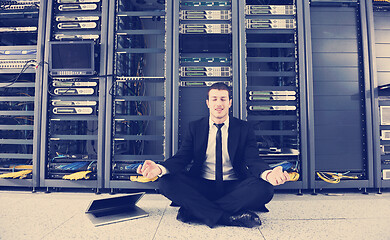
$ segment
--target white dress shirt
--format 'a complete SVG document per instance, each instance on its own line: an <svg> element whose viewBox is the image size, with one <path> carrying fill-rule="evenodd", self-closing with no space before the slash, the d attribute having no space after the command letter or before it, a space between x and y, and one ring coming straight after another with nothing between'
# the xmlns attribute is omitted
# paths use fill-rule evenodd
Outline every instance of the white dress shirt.
<svg viewBox="0 0 390 240"><path fill-rule="evenodd" d="M216 158L215 160L216 139L217 127L215 126L213 121L209 117L209 132L207 148L206 153L206 158L202 172L203 172L203 178L211 180L215 180L215 170ZM222 137L222 158L223 176L223 180L236 180L237 178L234 172L230 159L228 151L228 136L229 120L229 116L225 121L221 129ZM163 165L157 164L163 172L158 176L160 177L164 175L170 173ZM265 170L259 177L266 181L266 175L272 170Z"/></svg>
<svg viewBox="0 0 390 240"><path fill-rule="evenodd" d="M204 164L203 173L203 178L211 180L215 180L216 174L215 176L216 160L216 135L218 128L215 126L213 121L209 117L209 131L207 148L206 153L206 159ZM228 136L229 120L229 116L225 121L221 129L222 139L222 160L223 180L236 180L237 178L235 175L230 159L228 151Z"/></svg>

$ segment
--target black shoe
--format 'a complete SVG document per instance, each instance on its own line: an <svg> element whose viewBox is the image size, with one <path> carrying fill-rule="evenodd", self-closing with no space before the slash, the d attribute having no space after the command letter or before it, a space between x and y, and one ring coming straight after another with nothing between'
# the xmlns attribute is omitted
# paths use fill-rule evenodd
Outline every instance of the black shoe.
<svg viewBox="0 0 390 240"><path fill-rule="evenodd" d="M262 225L261 224L261 221L258 215L250 211L243 211L237 214L233 215L232 215L227 218L226 225L233 226L237 226L251 228Z"/></svg>
<svg viewBox="0 0 390 240"><path fill-rule="evenodd" d="M176 219L182 222L186 223L193 222L197 220L197 218L190 213L189 212L189 211L182 207L180 207L180 210L179 208L178 213Z"/></svg>

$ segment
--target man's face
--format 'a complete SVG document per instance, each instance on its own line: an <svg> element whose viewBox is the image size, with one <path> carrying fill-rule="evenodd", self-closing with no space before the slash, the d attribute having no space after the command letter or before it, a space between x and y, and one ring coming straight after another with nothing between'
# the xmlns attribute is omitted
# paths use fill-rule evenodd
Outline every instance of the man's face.
<svg viewBox="0 0 390 240"><path fill-rule="evenodd" d="M209 91L208 101L206 99L206 103L209 109L211 119L216 123L220 123L224 122L227 118L229 113L229 108L231 107L232 101L233 100L229 99L229 94L227 90L223 90L213 89Z"/></svg>

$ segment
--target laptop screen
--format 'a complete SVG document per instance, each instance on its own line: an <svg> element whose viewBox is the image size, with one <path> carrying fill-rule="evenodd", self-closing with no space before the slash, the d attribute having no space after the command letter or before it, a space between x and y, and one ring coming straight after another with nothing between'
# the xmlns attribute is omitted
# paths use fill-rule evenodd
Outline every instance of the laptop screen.
<svg viewBox="0 0 390 240"><path fill-rule="evenodd" d="M146 192L141 192L139 193L135 193L124 196L115 197L102 199L94 200L92 201L87 210L86 213L90 213L96 211L101 211L108 210L114 208L130 207L135 205L139 200L145 193Z"/></svg>

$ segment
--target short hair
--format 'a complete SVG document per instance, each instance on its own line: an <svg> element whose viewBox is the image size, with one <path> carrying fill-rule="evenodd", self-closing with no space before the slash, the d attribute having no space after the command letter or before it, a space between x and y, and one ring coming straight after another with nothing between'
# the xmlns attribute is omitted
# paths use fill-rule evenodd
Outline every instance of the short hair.
<svg viewBox="0 0 390 240"><path fill-rule="evenodd" d="M220 90L224 90L228 91L229 100L230 98L231 100L231 95L229 87L225 84L221 82L216 82L218 83L215 83L209 87L207 94L207 99L209 99L209 92L213 89Z"/></svg>

